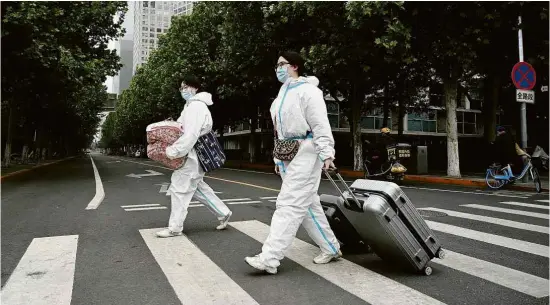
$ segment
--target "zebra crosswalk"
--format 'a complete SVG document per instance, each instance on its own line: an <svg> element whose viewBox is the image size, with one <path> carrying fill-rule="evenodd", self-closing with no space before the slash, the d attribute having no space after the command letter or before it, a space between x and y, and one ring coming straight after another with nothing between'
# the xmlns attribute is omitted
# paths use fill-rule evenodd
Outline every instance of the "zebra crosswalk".
<svg viewBox="0 0 550 305"><path fill-rule="evenodd" d="M272 276L283 280L298 281L312 280L321 289L327 285L336 286L344 292L353 295L357 301L373 305L416 304L487 304L487 299L456 299L456 290L462 289L467 294L479 290L490 299L495 298L494 304L539 304L548 303L550 282L547 273L524 270L517 264L506 264L500 259L479 255L473 248L466 251L457 245L463 240L468 240L491 249L495 257L505 250L533 260L524 262L532 265L544 258L545 265L537 266L542 270L548 270L548 260L550 249L547 244L523 240L514 235L503 236L497 228L504 228L510 232L527 232L547 240L549 233L549 227L541 224L540 219L548 219L548 214L540 213L549 209L548 200L501 201L491 205L483 204L466 204L451 208L422 207L417 210L443 213L447 216L426 217L426 222L442 239L446 254L444 259L434 259L431 264L435 272L430 276L404 273L396 274L382 268L373 268L372 264L365 264L356 256L344 255L344 259L325 265L316 265L311 260L320 251L309 239L296 237L285 256L307 272L308 279L291 279L284 271ZM212 252L203 247L216 246L209 243L194 243L192 234L159 240L154 233L162 228L144 228L137 230L146 251L153 258L181 304L263 304L257 297L257 292L235 278L226 265L242 265L243 270L250 270L243 260L237 261L213 259L207 254ZM71 301L78 253L83 250L78 247L78 235L34 238L2 289L2 304L43 304L70 305ZM258 249L269 233L269 225L259 220L235 220L229 224L233 234L245 235ZM338 304L339 296L335 294L334 299L320 301L312 298L310 304ZM249 198L224 200L229 204L245 204L256 201ZM379 265L385 263L372 254L360 254ZM476 225L485 224L486 231L478 231ZM289 294L298 292L301 286L296 284L295 291L284 291ZM260 200L272 200L276 197L261 197ZM265 285L265 291L277 288ZM255 276L246 272L243 277ZM520 218L511 220L512 214ZM253 281L263 281L262 276ZM126 205L127 209L138 208Z"/></svg>

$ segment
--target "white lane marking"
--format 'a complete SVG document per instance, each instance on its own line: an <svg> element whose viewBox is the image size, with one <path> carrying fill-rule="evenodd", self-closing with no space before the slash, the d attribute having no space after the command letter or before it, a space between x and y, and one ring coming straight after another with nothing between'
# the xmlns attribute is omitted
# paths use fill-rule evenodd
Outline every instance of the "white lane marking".
<svg viewBox="0 0 550 305"><path fill-rule="evenodd" d="M156 176L165 175L162 173L151 170L144 170L149 173L147 174L130 174L125 176L130 177L142 179L140 178L144 177Z"/></svg>
<svg viewBox="0 0 550 305"><path fill-rule="evenodd" d="M95 194L93 198L89 203L85 210L88 210L97 209L100 204L101 204L105 197L105 193L101 179L99 173L92 157L90 156L91 161L93 169L95 180L96 190Z"/></svg>
<svg viewBox="0 0 550 305"><path fill-rule="evenodd" d="M269 199L277 199L277 196L273 196L275 197L260 197L258 198L264 200Z"/></svg>
<svg viewBox="0 0 550 305"><path fill-rule="evenodd" d="M511 249L545 257L549 257L550 247L525 241L477 231L447 224L426 220L426 222L431 229L453 235L467 238L487 243L504 247Z"/></svg>
<svg viewBox="0 0 550 305"><path fill-rule="evenodd" d="M550 207L546 205L529 204L520 202L500 202L500 203L509 205L518 206L524 207L541 209L550 210Z"/></svg>
<svg viewBox="0 0 550 305"><path fill-rule="evenodd" d="M160 206L158 207L149 207L139 208L135 208L123 209L126 211L138 211L155 210L163 210L168 208L164 206Z"/></svg>
<svg viewBox="0 0 550 305"><path fill-rule="evenodd" d="M234 281L190 240L185 235L171 238L157 238L154 233L161 229L142 229L140 233L156 261L164 272L169 282L182 304L253 305L259 305L254 299Z"/></svg>
<svg viewBox="0 0 550 305"><path fill-rule="evenodd" d="M230 202L226 203L229 205L244 204L251 204L262 203L262 201L246 201L242 202ZM196 204L190 204L189 207L201 207L205 206L205 205L198 203L194 203Z"/></svg>
<svg viewBox="0 0 550 305"><path fill-rule="evenodd" d="M535 200L538 202L549 203L550 201L550 200Z"/></svg>
<svg viewBox="0 0 550 305"><path fill-rule="evenodd" d="M70 305L72 296L77 248L78 244L78 235L69 235L67 236L59 236L38 238L34 238L24 254L2 290L1 298L2 304L19 305L25 305L29 304L38 305Z"/></svg>
<svg viewBox="0 0 550 305"><path fill-rule="evenodd" d="M549 219L550 218L548 214L537 213L524 211L521 210L509 209L502 208L489 206L474 204L468 204L464 205L461 205L461 206L473 208L486 210L499 212L517 215L527 216L537 218L545 219Z"/></svg>
<svg viewBox="0 0 550 305"><path fill-rule="evenodd" d="M226 202L243 201L249 201L252 199L248 198L238 198L234 199L221 199L222 202ZM200 203L200 201L192 201L189 203L193 204Z"/></svg>
<svg viewBox="0 0 550 305"><path fill-rule="evenodd" d="M249 170L236 169L230 168L220 168L223 170L232 171L243 172L254 173L266 175L277 175L274 172L274 171L270 173L271 172L265 172ZM275 165L273 165L273 169L274 169Z"/></svg>
<svg viewBox="0 0 550 305"><path fill-rule="evenodd" d="M442 192L459 193L466 194L481 195L490 196L509 197L516 198L527 199L527 197L514 195L502 194L490 193L478 192L460 191L456 190L438 189L421 187L403 186L400 187L402 188L415 189L422 190L435 191Z"/></svg>
<svg viewBox="0 0 550 305"><path fill-rule="evenodd" d="M546 279L506 267L451 251L445 250L446 257L442 260L434 259L433 262L480 278L519 292L538 298L547 297L549 294L549 286L550 282Z"/></svg>
<svg viewBox="0 0 550 305"><path fill-rule="evenodd" d="M125 205L120 207L123 208L132 208L145 207L156 206L160 206L160 204L141 204L139 205Z"/></svg>
<svg viewBox="0 0 550 305"><path fill-rule="evenodd" d="M428 207L430 208L418 208L418 210L427 210L445 213L452 217L455 217L467 219L480 221L513 228L531 231L540 233L549 234L549 227L535 225L503 219L473 214L464 213L455 211Z"/></svg>
<svg viewBox="0 0 550 305"><path fill-rule="evenodd" d="M276 198L275 200L267 200L270 202L276 203L277 202Z"/></svg>
<svg viewBox="0 0 550 305"><path fill-rule="evenodd" d="M294 238L292 245L286 250L285 255L303 267L317 274L332 283L353 294L372 305L419 304L427 305L443 303L407 286L379 274L356 264L344 259L339 260L328 264L317 264L313 263L312 258L318 254L319 248L297 238ZM269 233L269 226L258 221L254 221L231 222L230 225L259 242L264 242ZM389 296L387 292L391 292Z"/></svg>

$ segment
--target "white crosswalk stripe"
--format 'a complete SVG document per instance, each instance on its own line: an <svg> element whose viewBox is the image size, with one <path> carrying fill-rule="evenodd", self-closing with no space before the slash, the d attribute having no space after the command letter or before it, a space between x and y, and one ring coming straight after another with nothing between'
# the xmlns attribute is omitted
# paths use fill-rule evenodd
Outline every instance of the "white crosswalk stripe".
<svg viewBox="0 0 550 305"><path fill-rule="evenodd" d="M427 218L426 222L436 233L443 232L446 257L442 260L434 259L431 264L434 269L433 277L441 276L442 281L435 281L429 285L442 285L432 291L426 291L410 284L412 276L416 282L429 281L431 279L417 274L386 274L384 269L375 271L352 261L346 254L343 259L324 265L313 264L312 258L318 254L319 248L310 242L296 238L286 253L286 257L308 272L320 289L327 285L334 285L363 301L373 305L412 304L444 304L452 299L452 292L445 291L447 279L458 277L456 289L484 283L533 298L549 297L550 280L536 271L523 270L523 265L479 255L475 250L453 249L455 240L465 239L477 241L498 254L505 248L542 258L549 257L550 250L548 246L510 236L501 236L515 231L548 237L549 227L535 224L499 218L511 214L534 217L530 220L535 222L545 214L522 211L543 200L530 201L505 201L495 204L512 205L518 209L506 209L494 206L470 204L460 206L456 209L472 208L466 213L448 208L425 207L417 210L446 213L443 217ZM239 280L226 271L240 265L249 268L243 261L216 260L207 255L208 251L193 242L193 234L161 239L154 235L159 229L144 228L139 230L145 250L154 260L165 281L182 304L262 304L241 280L255 275L243 273ZM69 235L40 238L34 238L2 289L2 304L51 304L70 305L75 277L77 248L79 236ZM236 234L249 237L253 243L263 243L269 233L269 225L256 220L230 222L229 231L221 234ZM223 199L230 205L267 204L276 197ZM167 208L158 204L121 205L125 211ZM468 223L486 227L483 232L467 228ZM381 264L390 264L372 254L360 254L379 260ZM241 244L229 245L228 252L239 248ZM479 215L474 212L491 213L492 216ZM491 228L507 229L503 230L491 231ZM190 207L204 206L191 203ZM263 281L262 276L252 281ZM282 268L280 273L285 273L289 270ZM268 292L275 295L280 291ZM285 280L284 274L277 274ZM544 264L541 269L549 267ZM265 286L266 291L272 288Z"/></svg>
<svg viewBox="0 0 550 305"><path fill-rule="evenodd" d="M532 208L549 210L550 208L550 206L541 205L537 204L531 204L520 202L500 202L500 203L509 205L525 207Z"/></svg>
<svg viewBox="0 0 550 305"><path fill-rule="evenodd" d="M496 207L482 205L474 204L467 204L465 205L461 205L461 206L473 208L486 210L517 215L529 216L530 217L545 219L550 219L549 214L536 213L513 209L509 209Z"/></svg>

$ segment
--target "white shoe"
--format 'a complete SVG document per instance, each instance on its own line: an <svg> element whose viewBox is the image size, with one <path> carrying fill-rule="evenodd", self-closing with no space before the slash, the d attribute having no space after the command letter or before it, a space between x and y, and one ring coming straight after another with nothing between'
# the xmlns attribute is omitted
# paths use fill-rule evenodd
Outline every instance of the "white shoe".
<svg viewBox="0 0 550 305"><path fill-rule="evenodd" d="M253 257L246 257L245 260L247 264L256 269L263 271L265 271L270 274L276 274L277 272L277 268L271 267L268 266L261 262L259 255L257 255Z"/></svg>
<svg viewBox="0 0 550 305"><path fill-rule="evenodd" d="M319 264L326 264L332 261L333 260L340 258L342 255L341 251L339 250L338 250L337 254L328 254L323 252L313 259L314 263Z"/></svg>
<svg viewBox="0 0 550 305"><path fill-rule="evenodd" d="M215 228L218 230L224 230L226 228L230 218L232 216L232 212L230 210L229 213L223 218L225 219L220 220L220 225L219 225Z"/></svg>
<svg viewBox="0 0 550 305"><path fill-rule="evenodd" d="M156 233L157 237L161 238L165 238L178 236L182 235L182 232L173 232L168 229L164 229Z"/></svg>

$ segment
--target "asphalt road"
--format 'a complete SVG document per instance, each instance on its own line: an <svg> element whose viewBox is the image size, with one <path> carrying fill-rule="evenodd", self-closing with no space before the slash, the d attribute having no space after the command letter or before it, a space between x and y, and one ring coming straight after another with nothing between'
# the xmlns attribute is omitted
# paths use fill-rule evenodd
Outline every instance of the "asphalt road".
<svg viewBox="0 0 550 305"><path fill-rule="evenodd" d="M405 186L404 190L417 208L425 212L425 218L443 243L448 257L432 262L433 274L429 276L408 273L372 254L344 253L344 259L324 266L316 266L310 262L317 250L302 229L275 277L253 271L244 261L244 257L259 253L273 214L280 178L273 174L224 169L214 172L205 180L228 205L233 212L230 226L223 232L216 231L217 221L208 209L193 201L184 229L185 236L166 239L156 239L153 232L167 225L170 209L170 198L165 195L171 172L145 159L123 158L92 155L99 177L95 175L90 157L79 158L42 168L2 182L1 235L2 239L1 274L3 304L242 304L407 304L549 304L549 273L548 194L505 191L496 192L445 186ZM337 194L328 181L322 181L320 194ZM86 209L91 202L99 203L96 209Z"/></svg>

